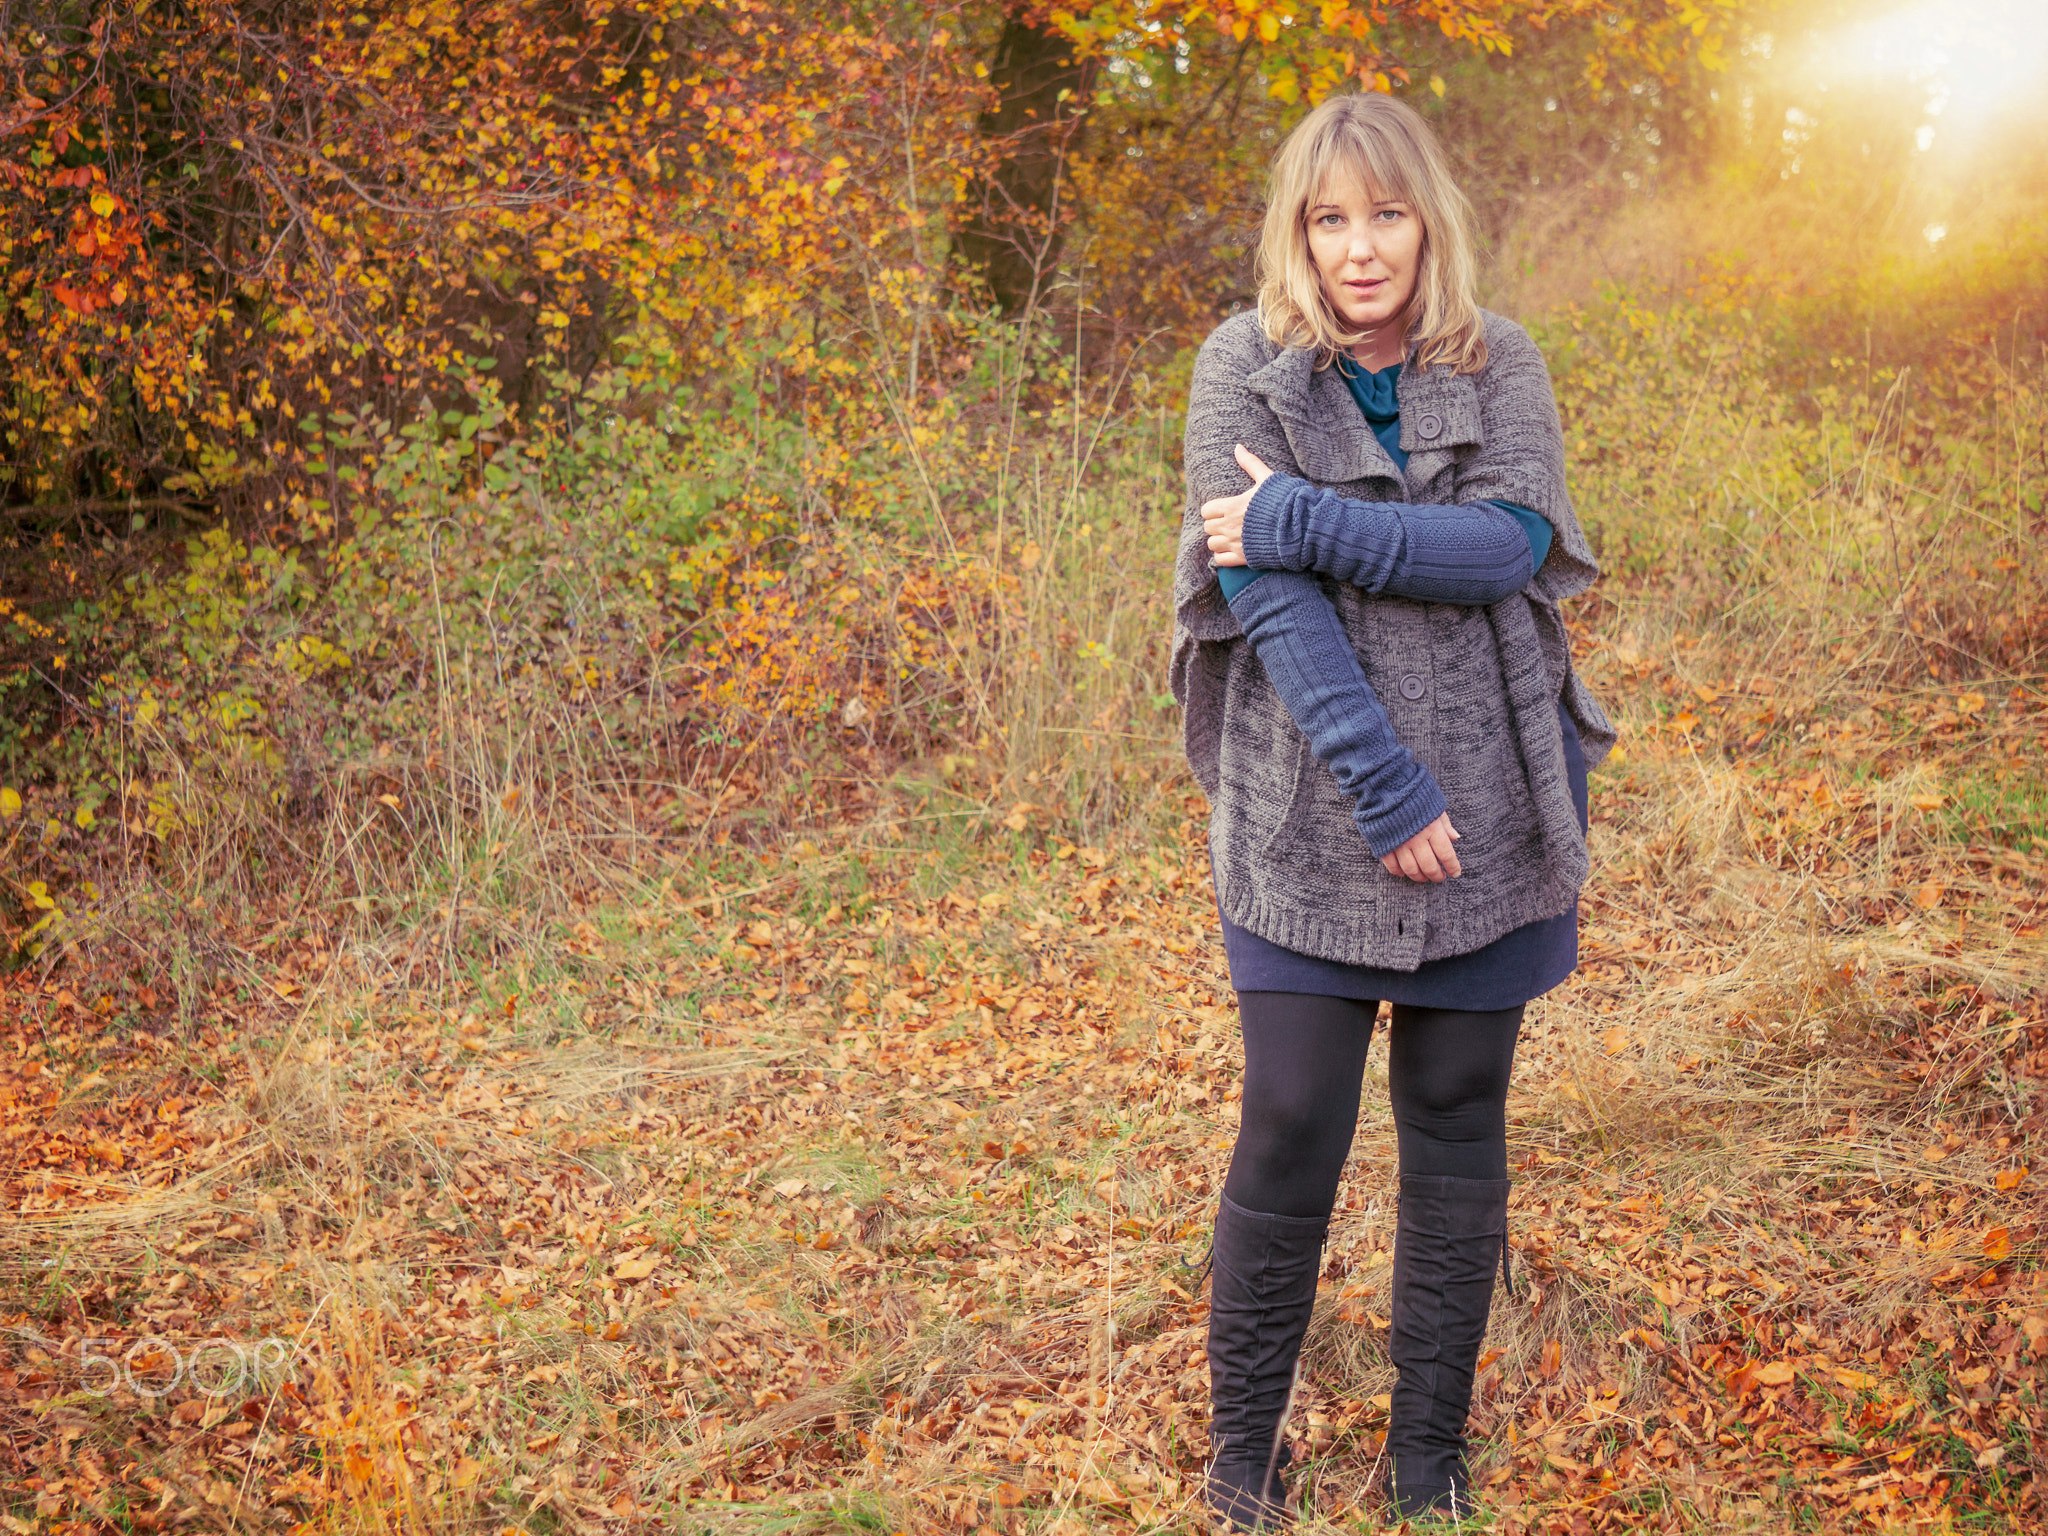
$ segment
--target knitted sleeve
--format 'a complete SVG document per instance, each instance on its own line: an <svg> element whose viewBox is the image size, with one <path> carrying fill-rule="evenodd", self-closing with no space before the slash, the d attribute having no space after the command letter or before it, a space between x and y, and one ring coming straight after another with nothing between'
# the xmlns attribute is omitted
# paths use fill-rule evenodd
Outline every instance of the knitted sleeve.
<svg viewBox="0 0 2048 1536"><path fill-rule="evenodd" d="M1288 474L1274 473L1257 488L1245 513L1243 544L1247 565L1264 570L1312 571L1373 593L1468 606L1486 606L1527 587L1536 569L1532 535L1513 511L1492 501L1446 506L1352 500Z"/></svg>

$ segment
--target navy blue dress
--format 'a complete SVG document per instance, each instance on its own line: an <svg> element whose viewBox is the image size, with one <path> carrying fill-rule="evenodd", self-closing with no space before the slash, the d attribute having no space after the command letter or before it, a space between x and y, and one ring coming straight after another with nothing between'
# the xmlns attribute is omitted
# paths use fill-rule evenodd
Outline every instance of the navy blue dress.
<svg viewBox="0 0 2048 1536"><path fill-rule="evenodd" d="M1556 986L1576 968L1578 927L1576 905L1562 914L1517 928L1475 951L1424 962L1412 971L1348 964L1293 952L1220 917L1233 989L1321 995L1468 1011L1494 1011L1518 1006ZM1400 448L1397 384L1400 364L1374 372L1354 370L1342 359L1338 367L1373 432L1398 465L1405 467L1407 454ZM1582 831L1588 827L1589 801L1583 747L1561 700L1558 706L1566 768ZM1514 508L1526 520L1536 516Z"/></svg>

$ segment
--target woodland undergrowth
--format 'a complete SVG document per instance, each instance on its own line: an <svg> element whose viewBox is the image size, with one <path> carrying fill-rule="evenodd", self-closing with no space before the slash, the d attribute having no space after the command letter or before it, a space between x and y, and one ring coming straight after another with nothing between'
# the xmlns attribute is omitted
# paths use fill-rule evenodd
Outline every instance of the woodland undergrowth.
<svg viewBox="0 0 2048 1536"><path fill-rule="evenodd" d="M430 428L319 422L340 523L270 547L210 534L177 568L83 600L57 729L8 741L7 859L23 871L0 1084L9 1531L457 1532L1194 1529L1205 1426L1201 1257L1235 1122L1236 1045L1201 828L1163 688L1184 357L1074 384L1048 346L961 321L947 379L885 431L751 380L702 407L598 393L547 432L516 436L486 408ZM1484 1530L2024 1529L2044 1522L2048 1332L2038 1160L2048 1121L2048 694L2041 362L1969 345L1929 374L1840 362L1826 386L1791 388L1742 291L1703 285L1558 310L1537 329L1559 383L1576 498L1610 574L1572 614L1578 663L1623 729L1596 777L1581 971L1532 1009L1510 1112L1516 1288L1498 1295L1474 1422ZM1394 1145L1377 1045L1292 1425L1310 1528L1380 1518Z"/></svg>

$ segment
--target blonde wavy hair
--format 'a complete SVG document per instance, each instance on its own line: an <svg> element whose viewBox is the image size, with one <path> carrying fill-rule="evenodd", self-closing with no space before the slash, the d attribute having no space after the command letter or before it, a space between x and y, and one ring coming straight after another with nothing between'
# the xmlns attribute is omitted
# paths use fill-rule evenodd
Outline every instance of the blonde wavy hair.
<svg viewBox="0 0 2048 1536"><path fill-rule="evenodd" d="M1266 335L1278 345L1316 348L1318 368L1327 367L1339 352L1368 339L1365 333L1349 331L1330 305L1309 251L1306 214L1333 177L1357 176L1373 198L1406 201L1422 221L1424 236L1415 291L1408 308L1407 352L1412 365L1445 365L1462 374L1483 369L1488 355L1477 300L1470 204L1455 183L1435 134L1415 110L1383 93L1359 93L1328 98L1292 131L1273 160L1256 268L1261 321Z"/></svg>

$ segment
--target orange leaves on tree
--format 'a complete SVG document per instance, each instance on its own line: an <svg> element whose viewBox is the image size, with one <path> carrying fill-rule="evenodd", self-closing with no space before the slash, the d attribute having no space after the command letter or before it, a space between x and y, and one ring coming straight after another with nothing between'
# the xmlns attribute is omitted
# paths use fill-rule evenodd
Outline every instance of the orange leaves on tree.
<svg viewBox="0 0 2048 1536"><path fill-rule="evenodd" d="M652 368L722 361L732 339L717 328L738 317L801 352L813 333L785 322L851 296L871 237L904 229L888 68L905 45L832 0L795 19L759 0L657 3L620 22L603 0L575 0L561 24L537 28L523 0L374 1L258 36L225 0L199 0L174 28L161 13L100 3L92 28L39 40L7 36L21 101L86 100L0 144L0 253L13 289L48 297L0 316L0 355L21 387L5 412L19 487L51 496L81 449L101 453L117 486L148 473L199 499L216 499L252 473L292 475L296 445L279 427L335 403L401 416L469 351L498 349L500 364L529 370L619 338ZM970 143L979 86L961 63L912 130L915 150L945 184L951 141ZM128 446L104 408L125 374L144 412L142 447Z"/></svg>

